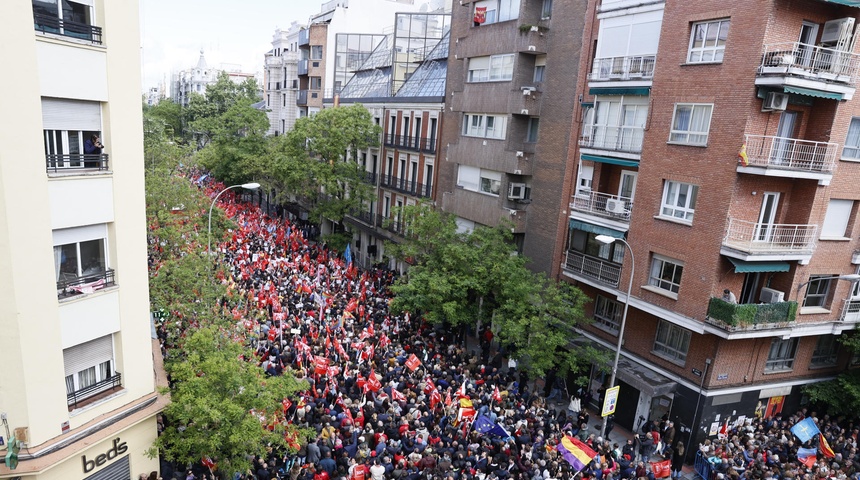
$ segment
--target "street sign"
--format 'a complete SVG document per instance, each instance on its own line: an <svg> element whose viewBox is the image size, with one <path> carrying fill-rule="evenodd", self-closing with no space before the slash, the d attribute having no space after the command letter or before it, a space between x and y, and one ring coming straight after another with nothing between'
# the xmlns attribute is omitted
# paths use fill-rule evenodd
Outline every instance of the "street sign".
<svg viewBox="0 0 860 480"><path fill-rule="evenodd" d="M695 368L692 368L692 372L695 376L700 377L701 377L703 373L702 371Z"/></svg>
<svg viewBox="0 0 860 480"><path fill-rule="evenodd" d="M617 402L620 390L620 385L613 387L606 390L603 404L601 414L602 418L615 413Z"/></svg>

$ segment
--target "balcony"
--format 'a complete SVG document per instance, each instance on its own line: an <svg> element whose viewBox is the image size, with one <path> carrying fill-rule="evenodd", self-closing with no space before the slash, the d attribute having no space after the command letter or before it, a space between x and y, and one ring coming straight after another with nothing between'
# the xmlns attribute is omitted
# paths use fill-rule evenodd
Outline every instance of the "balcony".
<svg viewBox="0 0 860 480"><path fill-rule="evenodd" d="M635 56L630 56L599 58L595 59L588 79L593 82L618 81L646 81L650 82L653 78L656 55L639 55Z"/></svg>
<svg viewBox="0 0 860 480"><path fill-rule="evenodd" d="M299 106L307 106L308 102L308 90L299 90L297 93L296 101L296 105Z"/></svg>
<svg viewBox="0 0 860 480"><path fill-rule="evenodd" d="M72 409L81 407L94 400L92 397L99 394L117 389L122 387L120 372L115 372L113 376L107 378L101 381L67 394L67 405Z"/></svg>
<svg viewBox="0 0 860 480"><path fill-rule="evenodd" d="M55 173L69 171L89 170L102 171L106 171L109 169L108 154L70 154L62 155L48 154L46 157L46 169L48 173Z"/></svg>
<svg viewBox="0 0 860 480"><path fill-rule="evenodd" d="M37 32L49 34L55 34L67 37L83 40L100 45L102 42L102 28L97 26L81 23L64 20L56 16L34 13L34 25Z"/></svg>
<svg viewBox="0 0 860 480"><path fill-rule="evenodd" d="M776 86L786 88L787 93L792 88L811 89L822 93L813 96L840 100L850 100L853 96L860 71L860 55L798 42L789 42L765 45L755 84L763 86Z"/></svg>
<svg viewBox="0 0 860 480"><path fill-rule="evenodd" d="M364 177L365 182L372 185L376 185L377 179L377 174L373 172L369 172L365 171L365 179Z"/></svg>
<svg viewBox="0 0 860 480"><path fill-rule="evenodd" d="M299 31L298 40L298 45L299 47L308 46L309 44L309 29L303 29Z"/></svg>
<svg viewBox="0 0 860 480"><path fill-rule="evenodd" d="M107 270L93 274L87 274L80 276L73 274L60 273L61 277L56 283L59 300L83 294L89 294L107 287L115 286L115 272L112 268Z"/></svg>
<svg viewBox="0 0 860 480"><path fill-rule="evenodd" d="M627 153L640 154L642 150L642 145L644 137L644 127L626 126L585 125L583 128L583 134L579 141L581 147L607 151Z"/></svg>
<svg viewBox="0 0 860 480"><path fill-rule="evenodd" d="M377 216L372 212L364 210L363 211L350 213L349 216L350 216L370 226L374 226L374 218Z"/></svg>
<svg viewBox="0 0 860 480"><path fill-rule="evenodd" d="M400 178L390 175L380 175L380 182L381 186L403 193L417 197L430 198L432 193L432 186L416 182L409 181L404 178Z"/></svg>
<svg viewBox="0 0 860 480"><path fill-rule="evenodd" d="M309 60L305 59L301 60L299 60L297 64L297 75L301 76L306 75L308 75L308 66Z"/></svg>
<svg viewBox="0 0 860 480"><path fill-rule="evenodd" d="M829 184L836 166L838 149L838 143L808 141L804 140L782 137L754 135L746 135L746 153L748 160L748 165L740 163L737 168L738 173L742 173L789 178L810 179L818 180L819 184L825 185Z"/></svg>
<svg viewBox="0 0 860 480"><path fill-rule="evenodd" d="M707 316L707 322L730 332L748 330L754 330L784 327L786 323L795 322L798 306L796 301L774 303L752 304L733 304L716 297L711 297L708 307Z"/></svg>
<svg viewBox="0 0 860 480"><path fill-rule="evenodd" d="M422 152L424 153L435 154L436 150L436 139L432 138L398 135L384 135L384 146L396 148L403 150L410 150Z"/></svg>
<svg viewBox="0 0 860 480"><path fill-rule="evenodd" d="M807 263L815 249L818 225L784 224L777 224L759 223L730 218L726 234L722 243L721 255L749 261L796 260Z"/></svg>
<svg viewBox="0 0 860 480"><path fill-rule="evenodd" d="M632 199L604 193L596 192L590 192L574 195L569 206L572 211L584 213L584 214L610 220L612 222L598 222L610 228L626 231L629 227L630 217L633 204ZM587 218L581 218L584 220L594 222Z"/></svg>
<svg viewBox="0 0 860 480"><path fill-rule="evenodd" d="M621 270L621 265L613 263L603 259L586 255L580 252L569 250L566 255L565 261L563 265L565 272L575 277L585 277L591 280L614 287L618 287Z"/></svg>
<svg viewBox="0 0 860 480"><path fill-rule="evenodd" d="M376 226L403 237L404 231L404 223L399 218L395 217L392 218L379 214L376 217Z"/></svg>
<svg viewBox="0 0 860 480"><path fill-rule="evenodd" d="M849 299L844 301L842 312L840 319L843 322L860 322L860 299Z"/></svg>
<svg viewBox="0 0 860 480"><path fill-rule="evenodd" d="M534 117L541 115L542 99L542 92L537 85L524 85L511 91L508 103L508 111L513 114L526 115Z"/></svg>
<svg viewBox="0 0 860 480"><path fill-rule="evenodd" d="M530 30L524 31L520 31L517 37L515 47L517 52L535 55L547 53L548 45L547 37L542 30L546 29L538 26L532 26Z"/></svg>

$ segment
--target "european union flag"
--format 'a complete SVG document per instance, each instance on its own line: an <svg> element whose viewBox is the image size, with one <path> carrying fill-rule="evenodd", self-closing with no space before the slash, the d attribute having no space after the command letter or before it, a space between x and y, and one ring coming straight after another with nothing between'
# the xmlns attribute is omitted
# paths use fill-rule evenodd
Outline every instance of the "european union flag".
<svg viewBox="0 0 860 480"><path fill-rule="evenodd" d="M475 430L481 434L490 435L494 435L505 438L509 437L510 435L504 428L492 421L487 417L479 414L474 421L473 425Z"/></svg>
<svg viewBox="0 0 860 480"><path fill-rule="evenodd" d="M351 250L350 244L347 244L346 248L343 255L344 259L348 265L352 263L352 259Z"/></svg>
<svg viewBox="0 0 860 480"><path fill-rule="evenodd" d="M821 433L811 417L808 417L791 427L791 432L801 440L801 442L806 442L816 435Z"/></svg>

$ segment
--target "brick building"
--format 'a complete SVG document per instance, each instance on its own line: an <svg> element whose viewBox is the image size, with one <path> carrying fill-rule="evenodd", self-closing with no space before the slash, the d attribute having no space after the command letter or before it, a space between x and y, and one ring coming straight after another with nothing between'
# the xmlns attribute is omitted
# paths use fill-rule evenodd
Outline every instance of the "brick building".
<svg viewBox="0 0 860 480"><path fill-rule="evenodd" d="M831 378L858 361L838 346L837 337L860 321L857 212L860 198L860 104L854 98L860 64L854 43L858 10L845 1L797 0L645 2L626 0L589 0L586 16L592 23L584 28L572 128L569 161L575 173L567 181L565 194L570 196L564 255L557 257L563 279L576 283L594 300L585 308L595 322L583 332L592 341L614 350L626 299L630 304L618 377L621 388L616 423L630 429L644 421L667 415L682 429L696 426L695 438L707 438L714 423L779 410L793 412L802 401L802 384ZM634 262L623 242L604 243L606 236L627 239L636 259L630 298L626 292ZM592 388L608 380L596 373Z"/></svg>

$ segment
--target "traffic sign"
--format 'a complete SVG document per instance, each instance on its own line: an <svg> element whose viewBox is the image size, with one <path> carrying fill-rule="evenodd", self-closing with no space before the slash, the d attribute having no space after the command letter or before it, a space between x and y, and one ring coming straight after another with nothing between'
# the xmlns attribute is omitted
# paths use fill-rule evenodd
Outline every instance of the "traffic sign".
<svg viewBox="0 0 860 480"><path fill-rule="evenodd" d="M607 416L615 413L616 408L620 390L620 385L607 389L605 393L601 414L602 418Z"/></svg>

